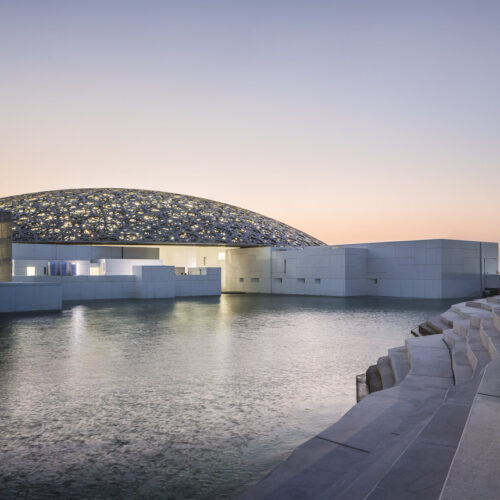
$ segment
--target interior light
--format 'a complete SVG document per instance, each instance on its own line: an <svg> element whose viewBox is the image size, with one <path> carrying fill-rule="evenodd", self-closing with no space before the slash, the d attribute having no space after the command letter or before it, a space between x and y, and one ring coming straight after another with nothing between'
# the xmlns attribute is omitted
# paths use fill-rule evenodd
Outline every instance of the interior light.
<svg viewBox="0 0 500 500"><path fill-rule="evenodd" d="M218 260L225 260L225 254L226 256L225 252L219 252L218 255Z"/></svg>
<svg viewBox="0 0 500 500"><path fill-rule="evenodd" d="M35 276L36 274L36 267L34 266L28 266L26 269L27 276Z"/></svg>
<svg viewBox="0 0 500 500"><path fill-rule="evenodd" d="M95 266L91 265L90 268L90 275L93 276L98 276L101 274L100 271L100 267L99 265Z"/></svg>

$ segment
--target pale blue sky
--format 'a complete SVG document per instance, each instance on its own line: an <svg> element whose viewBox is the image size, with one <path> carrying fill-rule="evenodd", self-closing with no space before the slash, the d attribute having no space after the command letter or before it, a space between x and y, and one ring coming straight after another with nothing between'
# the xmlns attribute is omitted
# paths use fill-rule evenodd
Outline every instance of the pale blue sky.
<svg viewBox="0 0 500 500"><path fill-rule="evenodd" d="M500 1L212 1L0 0L0 164L2 172L0 196L48 189L98 186L147 188L191 194L229 202L285 221L330 243L428 237L500 239L496 202L500 185L499 146L500 76Z"/></svg>

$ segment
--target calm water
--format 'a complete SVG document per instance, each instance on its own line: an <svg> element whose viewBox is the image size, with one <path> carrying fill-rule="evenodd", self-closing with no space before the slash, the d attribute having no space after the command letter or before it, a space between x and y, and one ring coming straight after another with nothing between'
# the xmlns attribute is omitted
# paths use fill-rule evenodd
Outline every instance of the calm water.
<svg viewBox="0 0 500 500"><path fill-rule="evenodd" d="M362 372L390 347L402 344L411 327L448 307L450 302L274 296L228 295L212 299L111 302L69 306L60 313L0 318L0 496L107 498L197 498L232 497L286 458L292 449L336 420L355 403L355 375Z"/></svg>

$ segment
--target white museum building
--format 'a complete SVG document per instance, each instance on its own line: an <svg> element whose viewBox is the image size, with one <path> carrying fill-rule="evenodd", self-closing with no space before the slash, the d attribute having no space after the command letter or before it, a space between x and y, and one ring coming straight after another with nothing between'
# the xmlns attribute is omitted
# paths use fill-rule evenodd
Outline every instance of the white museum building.
<svg viewBox="0 0 500 500"><path fill-rule="evenodd" d="M154 191L103 188L51 191L0 198L0 312L60 309L62 301L149 298L163 299L177 297L218 295L222 292L310 295L342 297L363 295L438 299L478 296L487 288L498 288L498 243L438 239L344 245L327 245L311 236L278 221L231 205L190 196Z"/></svg>

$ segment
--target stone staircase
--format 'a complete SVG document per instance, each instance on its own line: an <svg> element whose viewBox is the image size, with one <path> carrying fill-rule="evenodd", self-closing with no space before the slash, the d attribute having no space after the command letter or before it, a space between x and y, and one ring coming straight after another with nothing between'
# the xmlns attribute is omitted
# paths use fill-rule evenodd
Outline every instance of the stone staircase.
<svg viewBox="0 0 500 500"><path fill-rule="evenodd" d="M243 499L400 499L457 499L500 498L500 476L497 472L497 458L500 453L500 296L457 304L439 316L428 321L428 328L441 333L408 339L403 346L388 350L388 355L378 359L376 366L383 389L364 398L336 423L296 449L285 462L242 495Z"/></svg>

